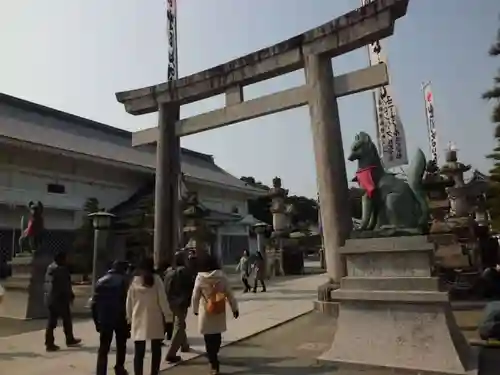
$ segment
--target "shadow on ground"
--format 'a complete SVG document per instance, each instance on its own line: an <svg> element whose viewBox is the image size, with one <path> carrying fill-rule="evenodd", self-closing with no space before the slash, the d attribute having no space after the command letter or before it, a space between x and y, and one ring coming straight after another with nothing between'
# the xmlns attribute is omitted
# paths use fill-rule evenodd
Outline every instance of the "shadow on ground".
<svg viewBox="0 0 500 375"><path fill-rule="evenodd" d="M13 360L21 358L25 358L25 359L29 358L31 359L39 357L43 357L38 354L30 352L16 352L12 353L0 353L0 362L5 361Z"/></svg>
<svg viewBox="0 0 500 375"><path fill-rule="evenodd" d="M306 375L388 375L408 375L408 372L388 371L380 369L340 369L328 362L318 361L317 357L329 349L335 332L336 320L318 313L310 313L281 326L260 334L249 339L223 348L220 355L221 365L221 373L225 375ZM207 361L203 356L181 364L162 373L164 375L206 375L208 367ZM481 369L478 375L498 375L500 367L500 349L490 350L480 355ZM252 319L250 314L247 319Z"/></svg>
<svg viewBox="0 0 500 375"><path fill-rule="evenodd" d="M6 337L45 329L47 323L47 319L39 319L25 320L12 318L8 318L0 317L0 337ZM75 323L81 321L87 320L90 318L82 317L77 314L73 316L73 322Z"/></svg>
<svg viewBox="0 0 500 375"><path fill-rule="evenodd" d="M296 319L292 322L266 332L244 341L223 348L220 355L221 363L221 372L226 375L241 375L245 374L268 375L302 375L306 374L317 375L331 374L336 369L331 364L318 362L315 358L328 349L335 330L335 323L333 319L320 314L312 313ZM181 364L162 373L165 375L206 375L208 366L205 358L201 357Z"/></svg>

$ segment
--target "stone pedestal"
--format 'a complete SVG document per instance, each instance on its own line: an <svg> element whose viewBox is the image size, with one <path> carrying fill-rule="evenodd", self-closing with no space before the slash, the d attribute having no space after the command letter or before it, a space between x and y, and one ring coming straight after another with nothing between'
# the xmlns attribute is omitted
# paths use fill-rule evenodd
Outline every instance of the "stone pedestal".
<svg viewBox="0 0 500 375"><path fill-rule="evenodd" d="M11 290L9 281L6 284L7 294L2 304L0 304L0 316L19 319L23 319L46 318L48 313L45 305L44 296L44 285L46 269L53 259L51 252L42 244L41 248L34 252L31 262L26 264L27 273L17 283L19 286L14 282L14 290Z"/></svg>
<svg viewBox="0 0 500 375"><path fill-rule="evenodd" d="M340 367L344 366L379 367L384 375L383 367L391 374L401 371L417 374L466 374L475 367L471 350L455 322L447 294L439 291L437 278L431 276L433 245L428 242L425 236L409 236L348 240L340 252L346 259L347 276L342 278L340 288L331 292L332 300L339 301L339 314L337 331L331 349L322 355L320 359L337 362Z"/></svg>

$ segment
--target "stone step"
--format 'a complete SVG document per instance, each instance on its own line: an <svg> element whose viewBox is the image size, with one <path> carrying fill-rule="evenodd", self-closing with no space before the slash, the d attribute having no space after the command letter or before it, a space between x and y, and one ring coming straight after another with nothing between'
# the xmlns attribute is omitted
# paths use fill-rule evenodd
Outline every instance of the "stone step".
<svg viewBox="0 0 500 375"><path fill-rule="evenodd" d="M439 279L436 277L355 277L349 276L341 279L341 289L358 290L384 290L403 291L401 290L410 291L439 291Z"/></svg>
<svg viewBox="0 0 500 375"><path fill-rule="evenodd" d="M449 303L448 294L444 292L422 291L385 291L347 290L337 289L331 292L332 301L350 301L373 302L400 303L406 303L447 304Z"/></svg>

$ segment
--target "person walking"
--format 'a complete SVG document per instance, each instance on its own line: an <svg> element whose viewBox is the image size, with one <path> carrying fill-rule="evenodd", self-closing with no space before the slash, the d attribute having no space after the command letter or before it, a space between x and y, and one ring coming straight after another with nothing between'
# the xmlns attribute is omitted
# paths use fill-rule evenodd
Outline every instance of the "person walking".
<svg viewBox="0 0 500 375"><path fill-rule="evenodd" d="M236 320L239 316L238 305L230 286L227 276L222 271L216 259L212 256L205 256L200 264L200 271L196 277L192 300L193 313L198 316L199 331L203 335L208 359L211 369L211 374L215 375L219 374L220 366L218 355L221 346L222 338L222 333L227 330L226 313L226 301L229 305Z"/></svg>
<svg viewBox="0 0 500 375"><path fill-rule="evenodd" d="M171 321L168 322L164 321L164 330L165 340L168 341L172 339L173 331L173 322ZM170 267L170 262L166 261L164 261L156 271L161 278L165 285L165 276L167 271ZM166 346L165 342L166 341L162 342L162 346Z"/></svg>
<svg viewBox="0 0 500 375"><path fill-rule="evenodd" d="M108 357L113 336L115 336L116 350L116 361L114 369L116 375L129 375L124 366L126 355L126 344L130 334L130 328L127 322L126 309L126 300L128 291L129 281L127 274L128 262L115 261L107 274L102 277L97 281L91 305L92 315L96 329L100 336L100 340L97 359L96 372L97 375L107 375Z"/></svg>
<svg viewBox="0 0 500 375"><path fill-rule="evenodd" d="M491 341L500 341L500 301L496 300L488 303L484 309L483 313L483 317L479 323L478 331L480 336L482 340Z"/></svg>
<svg viewBox="0 0 500 375"><path fill-rule="evenodd" d="M257 251L255 260L252 266L253 269L255 273L255 278L254 282L253 293L256 293L259 281L262 287L262 292L266 292L266 286L264 281L265 277L265 261L260 251Z"/></svg>
<svg viewBox="0 0 500 375"><path fill-rule="evenodd" d="M495 266L489 267L484 270L481 276L479 283L482 288L483 297L488 298L486 299L500 300L500 265L496 264Z"/></svg>
<svg viewBox="0 0 500 375"><path fill-rule="evenodd" d="M47 268L45 276L44 289L44 298L46 306L48 310L48 317L45 335L45 343L46 351L51 352L57 351L61 348L55 344L54 331L57 326L59 318L63 323L63 328L66 340L67 347L74 347L81 344L81 339L75 338L73 332L73 327L71 313L71 306L75 297L72 289L71 276L67 264L66 252L58 252L55 256L53 261Z"/></svg>
<svg viewBox="0 0 500 375"><path fill-rule="evenodd" d="M137 269L128 291L126 302L126 309L127 319L131 326L131 338L134 342L134 375L143 375L143 368L146 344L146 341L150 341L152 354L151 363L151 375L158 375L160 370L161 358L162 342L164 338L164 321L172 321L172 315L164 290L164 285L161 278L155 272L153 259L149 258L144 258L140 263Z"/></svg>
<svg viewBox="0 0 500 375"><path fill-rule="evenodd" d="M186 255L183 251L179 251L174 254L174 266L167 271L165 277L165 290L168 302L174 318L174 329L171 343L166 356L166 360L170 363L176 363L182 361L181 357L177 355L179 349L183 352L189 352L190 349L186 332L186 319L188 308L190 307L194 284L194 280L195 276L192 272L186 265Z"/></svg>
<svg viewBox="0 0 500 375"><path fill-rule="evenodd" d="M246 293L250 291L251 287L248 281L250 273L250 265L249 254L248 250L244 250L243 254L239 261L238 266L237 264L236 270L240 272L241 280L244 286L244 291L242 292Z"/></svg>

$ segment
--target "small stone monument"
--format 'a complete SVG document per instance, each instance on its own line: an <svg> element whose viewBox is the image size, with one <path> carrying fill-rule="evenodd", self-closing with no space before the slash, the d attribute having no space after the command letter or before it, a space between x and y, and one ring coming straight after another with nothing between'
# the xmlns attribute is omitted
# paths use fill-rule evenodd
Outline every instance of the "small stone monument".
<svg viewBox="0 0 500 375"><path fill-rule="evenodd" d="M360 233L354 232L341 250L346 264L346 276L341 279L340 288L331 292L331 300L339 302L339 313L336 333L331 348L319 358L337 363L340 369L347 367L374 368L379 370L378 374L467 374L474 366L474 360L469 346L456 324L451 309L447 293L439 291L438 279L432 275L434 247L422 233L421 223L428 223L428 213L422 200L423 190L422 180L426 164L420 149L411 165L408 174L408 186L394 176L385 172L367 134L355 139L350 160L359 160L358 178L364 179L360 185L365 187L363 214L366 224L373 219L366 220L366 209L372 215L377 212L376 221L389 225L390 229L376 224Z"/></svg>
<svg viewBox="0 0 500 375"><path fill-rule="evenodd" d="M204 218L209 214L208 210L202 207L201 206L198 201L198 197L196 192L188 192L183 202L183 214L184 222L183 233L185 237L186 245L183 247L187 250L195 252L197 256L202 255L210 250L210 244L213 237L213 234L210 228L205 223Z"/></svg>

